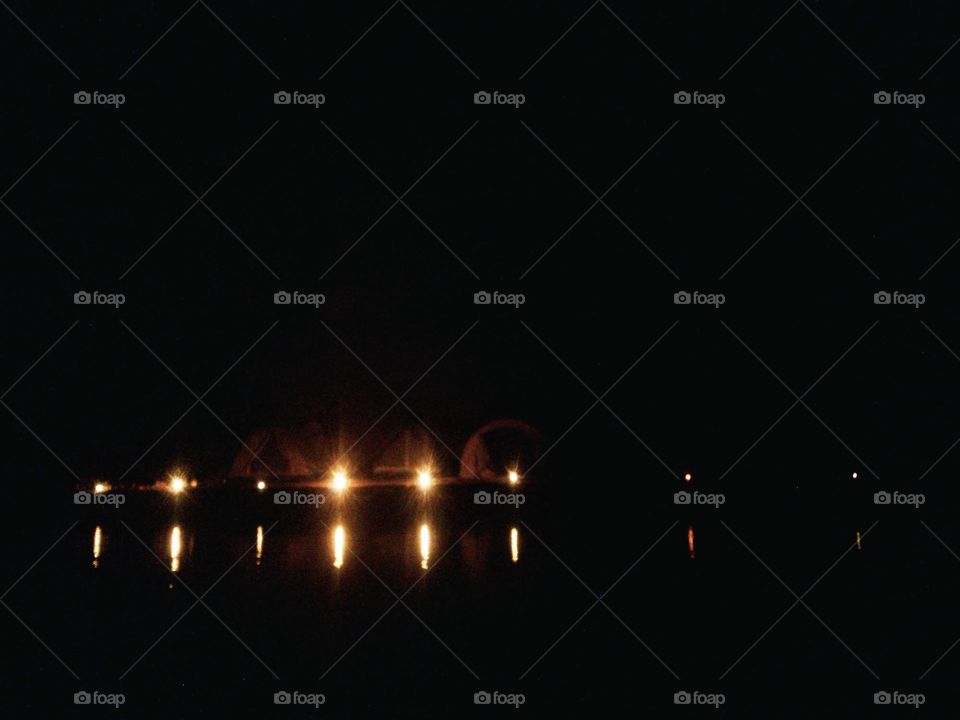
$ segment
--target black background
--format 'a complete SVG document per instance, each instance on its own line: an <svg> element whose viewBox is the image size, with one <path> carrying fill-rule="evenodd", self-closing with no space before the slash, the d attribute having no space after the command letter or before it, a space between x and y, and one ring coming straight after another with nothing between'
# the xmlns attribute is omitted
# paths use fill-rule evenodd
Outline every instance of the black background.
<svg viewBox="0 0 960 720"><path fill-rule="evenodd" d="M663 506L688 468L706 488L727 493L729 513L761 537L787 512L799 529L783 537L798 568L825 519L857 511L867 525L887 510L869 504L877 489L925 492L928 505L879 525L909 570L913 558L936 556L936 592L955 599L960 566L917 520L923 516L949 546L957 546L955 484L960 337L956 327L960 170L956 116L959 50L934 63L960 37L960 15L947 3L689 3L270 3L186 3L11 3L0 14L2 190L2 269L4 397L4 470L25 547L7 573L10 585L46 547L76 483L128 474L129 481L151 482L176 463L205 479L220 479L244 436L259 426L319 421L352 441L456 342L383 424L424 423L456 452L473 430L496 417L520 417L540 428L552 448L540 478L558 494L588 493L591 512L622 528L625 557L635 557L658 533L630 546L631 507ZM877 687L919 688L918 676L954 639L954 612L913 609L910 657L896 650ZM798 593L844 551L848 537L823 549L795 579ZM276 306L273 293L293 289L327 296L320 309ZM121 109L73 105L77 90L125 93ZM121 309L73 305L77 290L125 293ZM474 305L479 289L524 293L520 309ZM674 105L678 90L725 93L720 109ZM880 290L925 293L921 309L874 305ZM925 93L922 108L876 106L878 90ZM724 293L722 308L675 306L678 290ZM521 108L473 105L478 90L525 93ZM325 93L321 108L274 105L278 90ZM573 501L556 506L557 543L584 507ZM838 682L872 683L861 666L847 656ZM784 673L800 688L808 668L786 654ZM608 586L629 562L613 561L595 582ZM229 368L203 402L166 430ZM43 650L24 634L28 665ZM845 652L817 625L831 657ZM950 655L936 672L946 679L958 666ZM932 589L901 567L908 587ZM386 210L429 168L401 205ZM26 632L10 617L6 632Z"/></svg>

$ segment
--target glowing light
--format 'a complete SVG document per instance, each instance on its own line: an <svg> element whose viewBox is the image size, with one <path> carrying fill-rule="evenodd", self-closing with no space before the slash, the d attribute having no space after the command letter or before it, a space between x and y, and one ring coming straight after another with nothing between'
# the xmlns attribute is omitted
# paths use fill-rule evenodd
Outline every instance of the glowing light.
<svg viewBox="0 0 960 720"><path fill-rule="evenodd" d="M417 481L420 488L425 491L430 488L433 483L433 477L431 471L428 469L421 469L418 473L418 477Z"/></svg>
<svg viewBox="0 0 960 720"><path fill-rule="evenodd" d="M684 474L684 481L689 482L692 480L692 474L688 472Z"/></svg>
<svg viewBox="0 0 960 720"><path fill-rule="evenodd" d="M511 485L516 485L519 481L520 477L518 472L515 470L510 470L508 473L508 480Z"/></svg>
<svg viewBox="0 0 960 720"><path fill-rule="evenodd" d="M256 564L259 566L261 562L263 549L263 542L264 534L262 526L258 526L256 532Z"/></svg>
<svg viewBox="0 0 960 720"><path fill-rule="evenodd" d="M420 529L419 535L419 539L421 559L421 568L425 570L428 568L428 563L430 555L431 535L430 529L427 524L423 524Z"/></svg>
<svg viewBox="0 0 960 720"><path fill-rule="evenodd" d="M695 555L695 545L694 530L691 524L688 528L687 539L689 554L691 559L694 559Z"/></svg>
<svg viewBox="0 0 960 720"><path fill-rule="evenodd" d="M94 485L94 494L100 494L105 493L111 488L107 483L99 482Z"/></svg>
<svg viewBox="0 0 960 720"><path fill-rule="evenodd" d="M92 564L94 568L98 567L101 552L102 536L102 531L100 526L97 526L94 531L93 546L93 562Z"/></svg>
<svg viewBox="0 0 960 720"><path fill-rule="evenodd" d="M343 566L345 545L345 529L343 525L338 525L334 530L333 536L334 554L334 567L338 569Z"/></svg>
<svg viewBox="0 0 960 720"><path fill-rule="evenodd" d="M256 486L259 491L263 491L266 489L266 485L265 481L261 480L259 481L258 481Z"/></svg>
<svg viewBox="0 0 960 720"><path fill-rule="evenodd" d="M170 478L168 486L171 493L178 494L183 493L187 486L187 482L181 475L175 475Z"/></svg>
<svg viewBox="0 0 960 720"><path fill-rule="evenodd" d="M857 472L853 472L852 474L852 478L855 479L859 478L858 477L858 473Z"/></svg>
<svg viewBox="0 0 960 720"><path fill-rule="evenodd" d="M511 556L512 562L517 563L519 560L519 536L518 529L515 527L510 529L510 536Z"/></svg>
<svg viewBox="0 0 960 720"><path fill-rule="evenodd" d="M171 530L169 540L169 548L171 560L171 571L176 573L179 569L182 549L181 530L179 526L174 526Z"/></svg>
<svg viewBox="0 0 960 720"><path fill-rule="evenodd" d="M339 493L343 493L347 489L349 482L348 476L345 470L341 469L338 469L333 472L332 481L332 485L334 490Z"/></svg>
<svg viewBox="0 0 960 720"><path fill-rule="evenodd" d="M856 534L856 546L858 550L862 550L861 541L861 535L859 531L857 531Z"/></svg>

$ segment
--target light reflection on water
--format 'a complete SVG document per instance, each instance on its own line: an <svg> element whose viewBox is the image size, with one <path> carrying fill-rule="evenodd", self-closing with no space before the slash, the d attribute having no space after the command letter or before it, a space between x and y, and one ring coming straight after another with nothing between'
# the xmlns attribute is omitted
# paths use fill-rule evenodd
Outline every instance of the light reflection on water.
<svg viewBox="0 0 960 720"><path fill-rule="evenodd" d="M425 523L421 525L419 533L419 541L421 560L421 569L427 570L429 561L431 545L431 531L429 525Z"/></svg>
<svg viewBox="0 0 960 720"><path fill-rule="evenodd" d="M343 566L345 545L345 527L341 524L336 526L333 532L333 538L334 560L333 564L335 568L339 569Z"/></svg>
<svg viewBox="0 0 960 720"><path fill-rule="evenodd" d="M511 559L513 563L518 563L519 559L519 533L517 528L513 527L510 531L510 537Z"/></svg>
<svg viewBox="0 0 960 720"><path fill-rule="evenodd" d="M93 559L92 566L97 569L99 565L99 559L101 554L102 540L102 530L99 525L94 529L93 546Z"/></svg>
<svg viewBox="0 0 960 720"><path fill-rule="evenodd" d="M178 525L174 525L170 532L169 541L169 552L171 560L171 571L175 573L180 569L180 558L182 551L182 546L181 529Z"/></svg>
<svg viewBox="0 0 960 720"><path fill-rule="evenodd" d="M261 563L263 550L263 544L264 534L262 525L258 525L256 532L256 563L258 567Z"/></svg>
<svg viewBox="0 0 960 720"><path fill-rule="evenodd" d="M692 524L688 526L687 537L687 541L690 559L695 559L695 541L694 530Z"/></svg>

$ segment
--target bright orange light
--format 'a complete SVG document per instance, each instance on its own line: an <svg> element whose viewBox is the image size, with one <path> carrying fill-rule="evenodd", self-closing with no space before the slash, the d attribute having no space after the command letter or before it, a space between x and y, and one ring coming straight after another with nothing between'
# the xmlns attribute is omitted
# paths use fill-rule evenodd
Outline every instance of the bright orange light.
<svg viewBox="0 0 960 720"><path fill-rule="evenodd" d="M427 467L418 471L418 484L421 489L425 491L431 487L433 483L433 477L431 472Z"/></svg>
<svg viewBox="0 0 960 720"><path fill-rule="evenodd" d="M258 481L256 486L259 491L263 491L266 489L266 485L265 481L261 480L259 481Z"/></svg>
<svg viewBox="0 0 960 720"><path fill-rule="evenodd" d="M169 545L171 561L171 570L176 573L179 569L181 550L182 552L181 531L180 526L174 526L171 530L169 541Z"/></svg>
<svg viewBox="0 0 960 720"><path fill-rule="evenodd" d="M338 569L343 566L345 545L345 529L343 525L338 525L334 530L333 538L334 544L334 567Z"/></svg>
<svg viewBox="0 0 960 720"><path fill-rule="evenodd" d="M97 568L99 564L99 558L101 553L102 535L102 531L100 526L96 526L94 534L93 545L93 567Z"/></svg>
<svg viewBox="0 0 960 720"><path fill-rule="evenodd" d="M341 493L347 489L349 482L348 476L345 470L338 468L333 472L332 479L332 484L333 488L336 492Z"/></svg>
<svg viewBox="0 0 960 720"><path fill-rule="evenodd" d="M692 479L692 474L688 472L684 474L684 480L689 483Z"/></svg>
<svg viewBox="0 0 960 720"><path fill-rule="evenodd" d="M428 563L430 555L431 535L430 529L427 524L423 524L420 529L419 538L421 558L421 568L425 570L428 568Z"/></svg>
<svg viewBox="0 0 960 720"><path fill-rule="evenodd" d="M519 536L518 529L515 527L511 529L510 534L511 556L512 562L517 563L519 560Z"/></svg>
<svg viewBox="0 0 960 720"><path fill-rule="evenodd" d="M170 478L168 486L171 493L176 494L183 493L187 486L186 480L181 475L175 475Z"/></svg>
<svg viewBox="0 0 960 720"><path fill-rule="evenodd" d="M689 555L692 560L695 556L694 531L692 525L688 527L688 531L687 535Z"/></svg>
<svg viewBox="0 0 960 720"><path fill-rule="evenodd" d="M101 482L97 482L94 486L94 494L101 494L106 492L111 488L108 484Z"/></svg>
<svg viewBox="0 0 960 720"><path fill-rule="evenodd" d="M256 562L259 567L262 557L263 545L263 541L264 535L262 526L258 526L256 533Z"/></svg>
<svg viewBox="0 0 960 720"><path fill-rule="evenodd" d="M518 472L515 470L510 470L508 473L508 480L511 485L516 485L519 481L520 477Z"/></svg>

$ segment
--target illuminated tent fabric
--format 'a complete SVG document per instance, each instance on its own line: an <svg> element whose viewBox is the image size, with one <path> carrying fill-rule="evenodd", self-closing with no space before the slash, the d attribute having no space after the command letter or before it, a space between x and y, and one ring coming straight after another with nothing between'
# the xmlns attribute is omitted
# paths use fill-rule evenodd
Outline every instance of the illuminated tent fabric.
<svg viewBox="0 0 960 720"><path fill-rule="evenodd" d="M539 453L541 435L535 428L522 421L514 419L500 419L488 423L475 432L468 440L461 455L459 477L465 479L493 480L504 477L508 470L517 467L522 475L524 468L529 466Z"/></svg>
<svg viewBox="0 0 960 720"><path fill-rule="evenodd" d="M292 427L269 427L256 430L244 442L234 460L229 474L230 478L266 478L274 476L284 479L313 477L324 474L328 471L327 465L333 456L333 446L328 435L318 423L314 422Z"/></svg>
<svg viewBox="0 0 960 720"><path fill-rule="evenodd" d="M411 474L417 472L422 466L427 465L436 469L443 451L429 431L420 426L411 426L401 430L388 442L382 445L378 453L376 453L377 459L372 468L375 474Z"/></svg>

